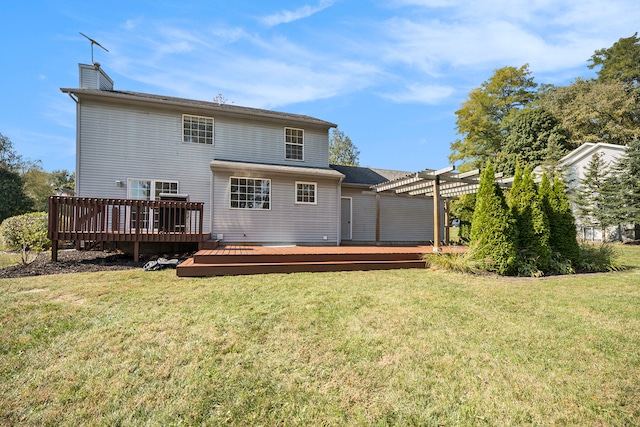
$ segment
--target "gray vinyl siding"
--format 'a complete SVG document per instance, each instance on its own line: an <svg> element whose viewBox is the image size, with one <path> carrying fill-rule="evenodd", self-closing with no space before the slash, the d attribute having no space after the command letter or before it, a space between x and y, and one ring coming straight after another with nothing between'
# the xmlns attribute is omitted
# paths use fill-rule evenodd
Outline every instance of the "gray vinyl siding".
<svg viewBox="0 0 640 427"><path fill-rule="evenodd" d="M304 129L304 161L292 160L285 159L284 130L286 126L282 124L274 124L262 122L250 122L220 118L215 121L215 157L219 159L255 163L259 163L328 168L328 130L291 126L291 127Z"/></svg>
<svg viewBox="0 0 640 427"><path fill-rule="evenodd" d="M113 90L113 83L103 70L94 68L94 66L84 64L80 64L80 87L82 88L106 90Z"/></svg>
<svg viewBox="0 0 640 427"><path fill-rule="evenodd" d="M368 191L364 192L360 189L355 189L349 188L342 186L341 197L346 197L351 198L352 208L352 241L371 242L375 242L376 220L376 200L375 193Z"/></svg>
<svg viewBox="0 0 640 427"><path fill-rule="evenodd" d="M380 198L380 241L385 242L425 242L433 240L433 198L401 196L381 193ZM358 188L342 187L342 197L350 197L352 201L352 242L375 242L376 232L376 197L374 192Z"/></svg>
<svg viewBox="0 0 640 427"><path fill-rule="evenodd" d="M299 179L291 175L277 175L261 172L235 174L228 171L213 171L213 236L223 235L222 243L263 243L336 244L338 229L338 180L317 180L317 204L295 204L295 182ZM230 209L230 176L253 178L271 179L270 196L271 210ZM304 177L302 181L309 182L315 180Z"/></svg>
<svg viewBox="0 0 640 427"><path fill-rule="evenodd" d="M85 101L81 106L80 139L81 140L77 175L78 184L77 189L79 196L91 197L128 198L126 183L128 179L148 179L172 181L179 181L179 193L189 194L189 201L205 202L204 223L205 231L210 231L210 226L205 219L210 217L210 174L209 163L212 158L210 146L181 143L181 114L159 111L124 108L119 106L90 103ZM125 185L118 187L115 181L122 181Z"/></svg>
<svg viewBox="0 0 640 427"><path fill-rule="evenodd" d="M328 129L291 126L305 129L305 161L288 161L284 159L284 124L214 117L214 145L182 143L182 115L192 112L137 107L105 102L81 100L78 125L80 142L77 154L77 195L87 197L128 198L126 183L128 179L149 179L179 182L179 192L190 196L189 201L205 202L204 231L211 231L211 175L210 162L214 159L326 168L328 164ZM324 235L336 242L337 212L336 180L328 190L326 182L320 189L318 206L295 205L287 211L275 211L270 220L272 229L280 231L284 228L295 230L291 238L316 240ZM291 218L291 210L303 213L300 218ZM262 239L267 239L265 232L253 233ZM281 220L287 227L273 225ZM314 211L320 218L315 226ZM116 181L124 182L123 186L116 185ZM293 189L293 177L290 184Z"/></svg>
<svg viewBox="0 0 640 427"><path fill-rule="evenodd" d="M380 208L381 224L380 239L384 242L424 242L433 240L433 199L424 197L399 196L391 195L383 195L381 198Z"/></svg>

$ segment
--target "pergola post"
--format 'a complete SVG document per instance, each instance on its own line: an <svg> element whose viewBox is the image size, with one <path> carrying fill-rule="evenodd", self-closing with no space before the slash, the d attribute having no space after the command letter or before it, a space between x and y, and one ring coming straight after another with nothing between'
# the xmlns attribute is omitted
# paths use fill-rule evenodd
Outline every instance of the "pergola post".
<svg viewBox="0 0 640 427"><path fill-rule="evenodd" d="M376 245L380 244L380 213L380 194L376 193L376 225L375 233Z"/></svg>
<svg viewBox="0 0 640 427"><path fill-rule="evenodd" d="M440 178L437 174L433 182L433 188L434 210L434 237L433 252L441 252L440 243L440 182Z"/></svg>
<svg viewBox="0 0 640 427"><path fill-rule="evenodd" d="M449 209L450 205L450 200L448 199L444 199L444 229L445 233L444 238L444 243L447 247L450 243L450 219L449 215L450 213Z"/></svg>

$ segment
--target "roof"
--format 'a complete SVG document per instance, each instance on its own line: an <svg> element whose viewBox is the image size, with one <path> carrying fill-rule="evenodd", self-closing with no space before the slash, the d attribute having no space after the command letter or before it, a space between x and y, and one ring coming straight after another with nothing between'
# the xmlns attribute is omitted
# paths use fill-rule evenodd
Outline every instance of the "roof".
<svg viewBox="0 0 640 427"><path fill-rule="evenodd" d="M606 151L624 153L625 149L625 145L620 145L605 143L585 143L580 146L566 155L560 160L560 165L569 166L586 157L593 155L593 153L600 151Z"/></svg>
<svg viewBox="0 0 640 427"><path fill-rule="evenodd" d="M241 173L255 171L268 172L276 174L294 175L297 177L307 177L316 178L318 177L338 180L345 175L335 170L328 168L270 164L243 162L234 161L219 159L215 159L210 162L210 168L213 170L229 170L235 173Z"/></svg>
<svg viewBox="0 0 640 427"><path fill-rule="evenodd" d="M330 165L331 168L346 176L343 180L343 184L348 184L361 185L369 187L375 185L392 180L395 180L407 176L411 172L373 168L356 166L335 165Z"/></svg>
<svg viewBox="0 0 640 427"><path fill-rule="evenodd" d="M94 99L102 99L133 104L154 104L159 107L172 107L187 108L227 116L246 117L303 123L326 128L337 127L336 124L309 116L227 104L167 96L128 91L75 88L61 88L62 93L73 94L79 98Z"/></svg>

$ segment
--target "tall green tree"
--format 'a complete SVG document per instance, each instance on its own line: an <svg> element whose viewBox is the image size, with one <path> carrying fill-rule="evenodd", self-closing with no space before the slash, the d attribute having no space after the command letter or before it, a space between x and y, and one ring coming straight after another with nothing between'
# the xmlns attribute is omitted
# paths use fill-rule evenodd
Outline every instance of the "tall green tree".
<svg viewBox="0 0 640 427"><path fill-rule="evenodd" d="M359 156L360 152L350 138L337 128L334 128L329 141L329 163L332 164L350 166L359 166Z"/></svg>
<svg viewBox="0 0 640 427"><path fill-rule="evenodd" d="M24 181L20 173L20 171L24 162L22 158L14 149L11 140L7 137L0 133L0 222L9 217L21 214L30 211L32 207L31 199L26 195L23 189Z"/></svg>
<svg viewBox="0 0 640 427"><path fill-rule="evenodd" d="M625 84L621 82L604 82L592 80L576 79L572 84L555 88L546 92L539 103L558 119L562 128L567 132L567 141L571 147L576 147L586 142L602 142L626 145L631 141L640 137L640 122L638 96L630 94Z"/></svg>
<svg viewBox="0 0 640 427"><path fill-rule="evenodd" d="M526 166L523 171L517 164L512 188L509 193L509 205L517 226L518 234L517 244L518 256L518 273L522 275L531 275L539 271L549 271L551 258L550 239L550 230L549 221L536 187L531 169Z"/></svg>
<svg viewBox="0 0 640 427"><path fill-rule="evenodd" d="M469 255L472 259L477 260L484 269L503 275L513 274L516 270L517 228L513 217L500 187L494 181L495 170L489 161L481 176L471 228L471 237Z"/></svg>
<svg viewBox="0 0 640 427"><path fill-rule="evenodd" d="M589 68L592 69L600 67L597 73L599 82L607 83L614 82L622 82L631 90L640 88L640 38L637 38L637 31L633 36L625 38L621 38L610 47L597 50L591 58Z"/></svg>
<svg viewBox="0 0 640 427"><path fill-rule="evenodd" d="M7 218L25 213L32 210L32 200L23 192L23 180L19 173L5 166L0 164L0 223Z"/></svg>
<svg viewBox="0 0 640 427"><path fill-rule="evenodd" d="M14 149L12 141L7 137L0 133L0 166L3 166L8 169L14 171L18 171L22 167L23 161L22 157Z"/></svg>
<svg viewBox="0 0 640 427"><path fill-rule="evenodd" d="M549 220L550 237L549 242L552 253L570 261L575 268L579 260L580 251L577 239L577 231L575 221L571 207L566 194L563 182L558 176L551 185L546 173L543 173L539 188L539 193L543 208Z"/></svg>
<svg viewBox="0 0 640 427"><path fill-rule="evenodd" d="M463 137L451 144L451 152L449 159L452 163L461 162L460 170L465 170L483 166L488 160L495 159L495 155L501 150L505 140L507 131L505 125L518 110L529 104L535 99L537 83L535 83L527 64L519 68L511 67L504 67L496 70L491 78L483 83L480 87L472 90L460 109L455 112L457 117L456 124L457 133Z"/></svg>
<svg viewBox="0 0 640 427"><path fill-rule="evenodd" d="M496 170L510 176L514 174L516 163L523 165L528 165L533 168L542 164L546 161L555 158L559 159L570 151L566 132L555 117L543 108L526 107L515 112L510 120L502 124L506 132L504 142L496 156Z"/></svg>
<svg viewBox="0 0 640 427"><path fill-rule="evenodd" d="M618 159L616 163L611 167L611 172L606 179L605 190L609 190L609 196L605 201L607 204L607 210L611 212L612 220L615 224L622 224L627 223L640 224L640 140L634 140L626 147L624 155Z"/></svg>
<svg viewBox="0 0 640 427"><path fill-rule="evenodd" d="M595 153L590 159L584 174L580 180L576 197L577 215L582 226L598 226L602 229L603 239L606 239L606 228L615 224L615 219L612 214L610 193L608 190L608 184L607 179L608 173L608 166L600 153Z"/></svg>

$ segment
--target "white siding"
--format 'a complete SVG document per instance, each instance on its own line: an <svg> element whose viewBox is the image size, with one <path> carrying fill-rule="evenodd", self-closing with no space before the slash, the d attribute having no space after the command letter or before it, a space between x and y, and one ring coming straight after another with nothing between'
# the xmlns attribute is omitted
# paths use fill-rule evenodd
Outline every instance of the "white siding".
<svg viewBox="0 0 640 427"><path fill-rule="evenodd" d="M213 182L213 235L223 234L223 243L237 242L260 243L336 244L338 228L338 195L337 180L317 180L317 205L295 204L295 176L275 175L263 172L235 174L228 171L214 171ZM230 176L271 179L270 200L271 210L230 209Z"/></svg>

